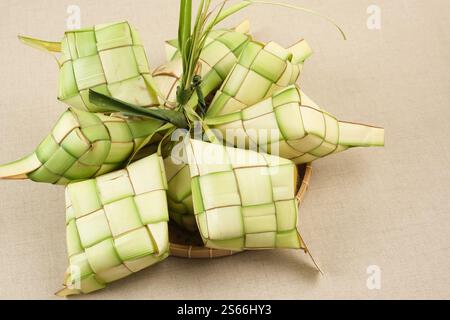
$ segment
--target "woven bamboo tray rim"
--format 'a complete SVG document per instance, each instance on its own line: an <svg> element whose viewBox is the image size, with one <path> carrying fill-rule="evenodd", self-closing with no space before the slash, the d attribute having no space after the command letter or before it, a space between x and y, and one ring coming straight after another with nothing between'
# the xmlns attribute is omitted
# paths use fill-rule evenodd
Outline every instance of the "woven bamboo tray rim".
<svg viewBox="0 0 450 320"><path fill-rule="evenodd" d="M241 252L243 251L235 251L207 248L199 244L201 241L200 236L186 233L182 234L181 229L171 224L171 233L181 234L186 237L181 241L177 241L180 239L170 239L170 255L176 257L194 259L209 259L230 256ZM309 186L312 173L312 163L306 163L308 164L298 166L298 170L299 176L296 197L300 206L303 200ZM192 244L186 244L186 242L192 242ZM185 243L178 243L183 242Z"/></svg>

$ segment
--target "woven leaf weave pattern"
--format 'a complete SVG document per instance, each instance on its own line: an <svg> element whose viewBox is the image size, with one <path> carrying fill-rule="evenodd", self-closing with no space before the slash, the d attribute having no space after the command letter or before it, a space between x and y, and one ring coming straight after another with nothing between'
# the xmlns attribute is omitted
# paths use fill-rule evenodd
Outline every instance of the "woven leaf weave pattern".
<svg viewBox="0 0 450 320"><path fill-rule="evenodd" d="M151 75L143 45L137 32L126 22L98 25L91 28L67 32L61 43L62 54L59 60L60 66L60 74L58 98L62 101L73 107L94 112L105 112L110 111L96 106L89 101L89 89L95 89L123 101L141 106L151 106L159 103L157 97L148 86L148 79Z"/></svg>
<svg viewBox="0 0 450 320"><path fill-rule="evenodd" d="M250 39L249 35L235 31L225 30L217 30L210 33L199 59L200 70L200 74L202 78L202 91L205 96L221 85L236 62L243 49ZM155 82L167 100L172 102L176 101L176 88L182 73L182 65L181 58L178 51L168 63L156 69L153 73Z"/></svg>
<svg viewBox="0 0 450 320"><path fill-rule="evenodd" d="M67 243L69 259L72 271L77 266L79 271L78 275L81 279L81 291L85 293L102 288L107 283L120 279L162 260L168 255L168 216L166 200L166 193L167 185L162 160L159 156L153 155L133 163L125 169L108 174L92 179L68 185L66 191L67 209L66 213L67 231ZM72 276L68 277L66 285L72 285L77 279Z"/></svg>
<svg viewBox="0 0 450 320"><path fill-rule="evenodd" d="M234 66L220 89L216 94L208 110L208 116L216 116L235 112L257 103L281 89L296 82L298 78L304 62L312 52L304 39L291 48L286 49L275 43L271 42L265 45L257 42L249 42L244 49L238 61Z"/></svg>
<svg viewBox="0 0 450 320"><path fill-rule="evenodd" d="M291 160L297 164L307 163L330 154L340 152L352 147L366 146L373 144L372 138L382 135L383 129L358 124L339 121L332 115L318 107L302 94L298 88L293 85L276 93L271 97L239 112L209 120L211 124L217 123L212 126L220 130L225 137L227 133L227 129L232 128L239 141L247 146L258 146L260 151L278 155Z"/></svg>
<svg viewBox="0 0 450 320"><path fill-rule="evenodd" d="M301 248L302 244L296 228L298 212L298 204L295 198L296 189L296 167L291 161L270 155L203 142L195 140L190 140L187 150L192 181L192 191L194 207L197 223L202 237L207 247L232 250L274 248Z"/></svg>
<svg viewBox="0 0 450 320"><path fill-rule="evenodd" d="M191 180L189 166L184 163L175 163L171 157L166 157L164 162L168 184L168 189L167 193L169 213L170 219L191 232L197 231L198 230L194 214L192 199L191 184Z"/></svg>
<svg viewBox="0 0 450 320"><path fill-rule="evenodd" d="M31 180L65 185L71 181L91 178L118 169L124 165L139 143L150 135L162 124L155 120L136 120L91 113L73 109L65 112L54 127L51 133L38 147L36 151L37 157L42 164L39 168L28 175Z"/></svg>

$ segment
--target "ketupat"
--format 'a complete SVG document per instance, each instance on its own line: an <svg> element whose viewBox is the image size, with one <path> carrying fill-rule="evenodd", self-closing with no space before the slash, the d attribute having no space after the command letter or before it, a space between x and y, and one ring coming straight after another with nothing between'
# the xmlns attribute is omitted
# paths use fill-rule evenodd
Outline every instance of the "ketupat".
<svg viewBox="0 0 450 320"><path fill-rule="evenodd" d="M354 144L382 145L383 129L340 123L312 103L305 103L305 98L294 86L284 89L296 81L304 61L312 52L303 40L287 50L272 42L265 44L249 41L245 25L224 43L217 39L211 40L211 30L222 20L253 3L275 3L260 1L243 1L224 9L226 1L218 8L216 17L210 9L211 1L201 1L195 25L192 30L192 0L181 0L179 38L178 42L182 57L164 70L177 69L171 74L155 74L160 80L151 77L142 47L136 33L125 23L104 25L67 33L64 44L23 38L24 42L51 52L65 51L62 58L67 70L61 72L60 98L73 107L89 111L112 112L152 118L152 128L137 126L139 134L129 134L127 127L133 119L93 114L101 123L82 125L71 121L47 139L33 155L21 161L0 168L0 176L25 179L29 173L36 180L41 179L66 184L72 179L71 171L78 172L77 178L82 180L91 173L75 166L81 159L85 165L86 145L93 146L102 130L103 119L120 119L125 125L114 128L110 143L117 144L117 150L111 155L111 149L99 156L93 152L91 160L101 160L95 176L122 166L127 162L109 163L111 157L130 160L141 147L145 146L156 131L167 130L163 140L176 128L193 128L199 120L210 138L208 127L233 130L245 121L245 132L239 133L250 144L249 126L255 129L272 129L283 135L283 142L295 143L295 150L284 154L298 163L343 149ZM295 195L297 172L293 162L276 156L188 139L189 167L166 161L171 188L164 177L164 164L159 156L162 145L158 145L156 154L137 161L124 170L114 172L96 179L73 183L67 189L67 237L71 268L65 280L66 288L58 293L63 296L94 291L103 287L107 283L121 278L167 257L167 203L165 190L169 188L169 207L175 208L172 219L194 229L192 210L206 247L233 250L279 248L306 248L296 228L298 211ZM222 84L206 116L202 118L207 107L204 97ZM177 111L149 108L163 102ZM209 39L211 49L207 55L204 40ZM213 157L212 162L203 162L205 154ZM104 34L103 41L98 41L97 31ZM337 128L341 131L330 135L330 128ZM306 11L313 11L289 5L285 6ZM106 68L100 67L106 55ZM192 184L180 185L192 178ZM175 101L165 101L171 94ZM198 103L201 114L194 111ZM84 138L91 126L95 128ZM267 151L274 152L273 143ZM118 145L125 141L126 147Z"/></svg>
<svg viewBox="0 0 450 320"><path fill-rule="evenodd" d="M278 155L291 160L297 164L306 163L328 155L346 150L353 147L384 146L384 129L366 125L339 121L333 116L320 108L300 91L296 86L292 85L274 94L269 98L248 107L220 116L207 118L205 122L212 128L219 129L227 142L243 148L256 148L260 151ZM230 133L233 137L226 137Z"/></svg>
<svg viewBox="0 0 450 320"><path fill-rule="evenodd" d="M26 37L19 37L23 42L31 46L52 52L61 52L58 62L60 70L58 88L58 99L72 107L93 112L105 112L112 111L98 106L89 101L89 89L94 89L115 98L138 106L149 107L161 104L154 86L143 45L138 32L126 22L110 23L94 26L94 27L66 32L64 37L60 43L43 41Z"/></svg>
<svg viewBox="0 0 450 320"><path fill-rule="evenodd" d="M234 29L230 30L216 30L211 32L208 37L205 47L200 56L199 63L199 73L202 78L201 88L204 96L207 96L221 85L237 60L246 44L252 39L248 32L248 22L244 22ZM177 50L177 40L171 40L166 43L167 56L169 61L165 64L157 68L153 73L154 82L158 87L160 91L167 101L166 106L172 108L176 103L176 93L178 84L182 74L182 62L180 54ZM197 99L196 95L193 95L189 103L193 106L195 106Z"/></svg>
<svg viewBox="0 0 450 320"><path fill-rule="evenodd" d="M298 208L296 197L296 190L297 173L295 163L279 157L248 150L238 149L213 143L208 143L197 140L189 139L186 145L186 149L192 182L192 196L197 224L206 247L231 250L281 248L299 248L306 249L297 230Z"/></svg>
<svg viewBox="0 0 450 320"><path fill-rule="evenodd" d="M70 267L65 280L65 288L56 293L61 296L92 292L104 288L106 284L130 275L165 259L168 255L169 246L168 241L168 218L166 196L167 184L165 176L163 161L159 155L155 154L130 164L126 169L107 174L93 179L69 184L66 189L66 218L67 244Z"/></svg>
<svg viewBox="0 0 450 320"><path fill-rule="evenodd" d="M135 150L139 147L143 140L155 133L161 127L162 122L151 119L147 120L124 118L116 116L110 116L73 109L68 109L59 119L49 135L41 143L33 154L21 160L8 164L0 166L0 178L15 179L24 179L28 178L34 181L59 184L65 185L71 181L87 179L119 169L125 165Z"/></svg>
<svg viewBox="0 0 450 320"><path fill-rule="evenodd" d="M306 41L302 40L291 47L286 49L274 42L270 42L266 44L253 41L248 43L244 49L238 61L233 67L222 86L217 92L207 112L207 117L214 117L239 111L259 102L265 98L270 96L277 91L296 82L299 76L304 62L312 53L310 48Z"/></svg>

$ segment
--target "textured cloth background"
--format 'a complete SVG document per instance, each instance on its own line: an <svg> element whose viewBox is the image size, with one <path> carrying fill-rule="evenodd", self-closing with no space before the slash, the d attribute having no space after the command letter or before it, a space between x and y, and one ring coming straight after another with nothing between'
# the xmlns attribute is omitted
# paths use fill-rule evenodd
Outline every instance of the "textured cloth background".
<svg viewBox="0 0 450 320"><path fill-rule="evenodd" d="M111 285L107 289L83 298L144 299L212 299L253 298L257 299L354 298L450 298L450 142L450 98L450 36L449 29L450 2L445 0L349 0L335 1L289 0L293 4L303 5L333 17L345 30L350 40L344 42L331 25L314 16L281 8L258 6L248 9L227 26L250 17L255 38L267 41L271 39L288 46L304 36L316 52L306 64L301 81L304 91L326 109L343 120L353 120L386 127L386 148L356 149L315 162L311 187L301 208L301 230L313 254L325 272L324 276L318 275L307 256L297 251L270 251L248 252L232 257L212 261L171 258L160 264ZM51 57L20 44L15 35L24 34L49 39L59 39L66 28L67 7L72 4L80 5L82 26L127 19L140 30L153 68L164 61L163 41L177 34L178 0L91 0L2 0L0 4L0 138L0 163L11 161L32 151L47 133L64 108L56 99L57 67ZM61 187L25 182L0 181L0 298L55 298L52 293L60 288L67 263L65 245L64 210L64 193ZM381 7L381 30L369 30L366 25L367 7L374 3ZM381 268L381 290L368 290L366 268L374 264Z"/></svg>

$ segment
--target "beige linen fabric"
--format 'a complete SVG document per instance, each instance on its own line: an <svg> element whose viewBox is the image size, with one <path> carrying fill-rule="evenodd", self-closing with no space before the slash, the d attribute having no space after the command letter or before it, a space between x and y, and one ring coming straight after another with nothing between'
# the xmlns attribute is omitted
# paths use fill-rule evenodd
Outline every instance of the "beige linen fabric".
<svg viewBox="0 0 450 320"><path fill-rule="evenodd" d="M347 0L343 1L283 0L311 8L333 17L347 32L349 40L345 42L331 25L316 17L280 8L258 6L248 9L233 21L251 18L253 33L261 40L272 39L287 46L304 36L316 52L307 62L301 79L302 89L321 105L341 119L365 122L386 127L386 148L356 149L315 162L311 187L300 209L302 234L325 273L323 277L317 273L308 257L300 252L287 250L250 252L211 261L170 258L160 264L114 284L102 291L82 298L95 299L165 299L232 299L244 298L267 299L345 298L366 299L395 298L450 298L450 142L450 107L450 37L448 21L450 2L445 0ZM20 33L49 39L59 39L66 28L67 6L74 4L80 6L83 26L125 19L137 27L142 35L152 68L164 62L163 40L176 36L178 0L89 1L85 0L2 0L0 4L0 138L0 163L11 161L31 151L48 132L65 106L56 101L57 68L51 57L21 45L15 36ZM64 193L61 187L29 182L0 181L0 298L55 298L52 293L60 288L66 265L64 214ZM381 9L381 30L369 30L366 25L367 9L374 1ZM366 270L371 264L381 267L381 290L368 290Z"/></svg>

